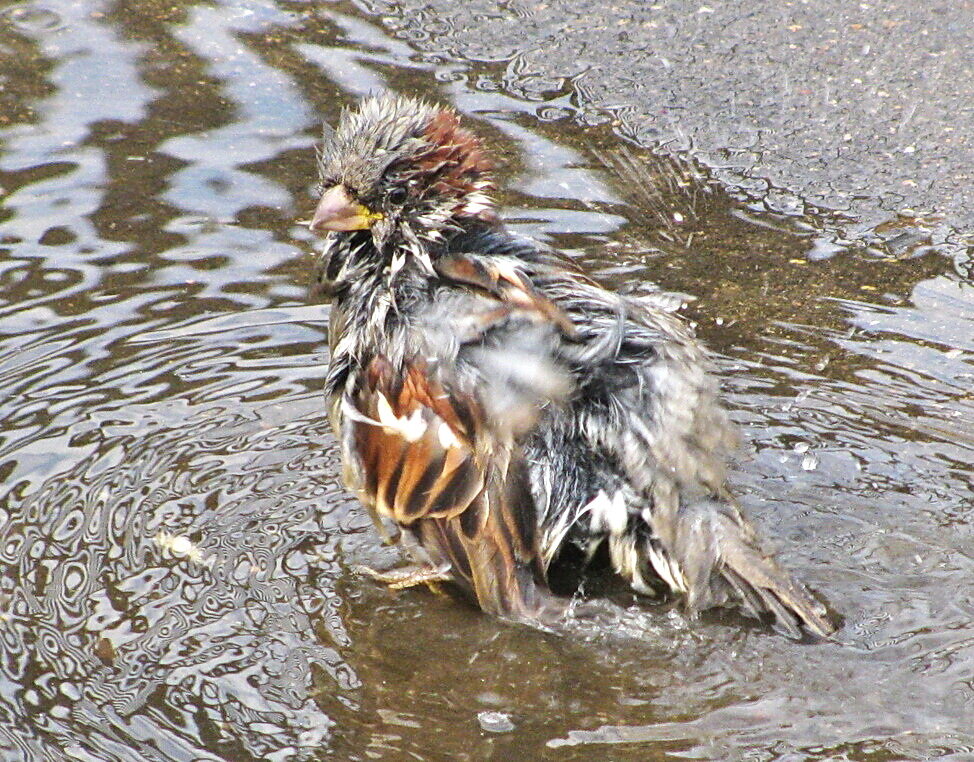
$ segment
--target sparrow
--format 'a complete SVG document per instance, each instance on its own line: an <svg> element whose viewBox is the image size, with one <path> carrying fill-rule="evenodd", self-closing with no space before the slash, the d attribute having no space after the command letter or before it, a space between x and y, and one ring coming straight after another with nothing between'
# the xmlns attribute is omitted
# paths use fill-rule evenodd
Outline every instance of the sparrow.
<svg viewBox="0 0 974 762"><path fill-rule="evenodd" d="M342 112L337 128L327 130L319 155L320 197L309 228L324 237L313 290L332 301L329 329L330 359L325 382L345 482L378 521L394 521L417 564L409 569L376 575L394 587L448 582L487 613L540 625L562 617L569 600L552 592L552 572L563 560L606 558L613 571L640 595L680 597L689 613L725 606L768 622L793 637L829 635L835 627L826 608L765 552L727 487L725 463L737 436L721 403L708 354L664 299L617 294L602 287L557 250L510 233L497 213L490 161L483 144L450 109L394 94L377 94Z"/></svg>

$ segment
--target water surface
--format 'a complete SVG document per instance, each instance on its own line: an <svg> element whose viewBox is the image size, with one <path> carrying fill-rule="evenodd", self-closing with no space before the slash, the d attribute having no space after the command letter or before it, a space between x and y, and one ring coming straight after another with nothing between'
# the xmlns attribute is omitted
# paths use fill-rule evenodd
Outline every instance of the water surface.
<svg viewBox="0 0 974 762"><path fill-rule="evenodd" d="M513 61L468 61L436 49L435 18L420 46L349 3L222 2L23 2L0 10L0 637L0 749L8 760L569 759L892 759L974 755L974 532L974 292L949 259L919 246L888 255L837 248L826 218L771 214L754 190L722 187L702 168L624 142L613 123L590 124L567 83L537 83ZM824 594L846 619L836 643L801 646L727 616L689 622L676 611L616 595L610 627L581 626L561 637L508 626L421 590L392 594L353 572L355 564L392 565L398 552L381 545L369 520L342 488L322 396L327 309L304 298L315 241L297 221L309 215L318 125L363 93L386 87L456 105L500 156L501 199L516 230L566 249L592 271L622 290L661 287L696 297L687 314L721 361L728 401L746 436L733 479L743 502L791 568Z"/></svg>

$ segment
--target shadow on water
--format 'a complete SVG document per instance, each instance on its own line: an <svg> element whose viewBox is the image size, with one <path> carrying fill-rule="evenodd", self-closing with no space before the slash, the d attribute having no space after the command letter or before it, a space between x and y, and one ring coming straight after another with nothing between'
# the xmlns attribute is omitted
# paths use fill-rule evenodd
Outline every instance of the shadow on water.
<svg viewBox="0 0 974 762"><path fill-rule="evenodd" d="M919 247L892 256L836 249L822 219L770 214L758 197L714 183L705 170L620 141L614 124L585 125L570 82L536 82L514 62L461 62L436 49L435 18L424 40L397 39L350 4L227 2L14 3L0 11L0 414L0 748L4 759L665 759L893 759L971 753L974 652L971 501L974 459L974 292L945 258ZM353 97L384 86L453 103L482 131L501 160L502 201L515 228L563 248L618 288L663 288L696 297L687 312L722 361L728 398L748 442L734 475L743 501L791 567L824 593L847 620L838 643L802 646L726 618L689 622L673 611L625 599L613 605L610 628L579 625L562 638L504 625L421 590L393 595L348 571L354 563L391 564L397 552L381 546L367 517L338 485L336 456L321 397L326 309L304 304L312 238L295 221L308 213L319 114L332 121Z"/></svg>

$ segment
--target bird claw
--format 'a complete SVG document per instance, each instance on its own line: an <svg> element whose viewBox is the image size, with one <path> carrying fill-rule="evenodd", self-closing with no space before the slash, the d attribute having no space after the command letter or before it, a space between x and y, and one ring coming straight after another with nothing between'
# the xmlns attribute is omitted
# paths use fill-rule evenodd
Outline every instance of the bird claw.
<svg viewBox="0 0 974 762"><path fill-rule="evenodd" d="M450 573L451 566L447 564L440 566L408 566L383 572L364 565L357 565L353 567L354 571L369 576L393 590L401 590L425 584L435 592L440 592L438 583L450 581L453 577Z"/></svg>

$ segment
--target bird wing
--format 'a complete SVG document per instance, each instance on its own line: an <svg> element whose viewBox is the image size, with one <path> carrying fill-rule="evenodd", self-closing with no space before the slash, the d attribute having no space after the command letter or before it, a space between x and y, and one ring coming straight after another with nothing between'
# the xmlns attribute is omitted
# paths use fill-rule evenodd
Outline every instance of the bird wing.
<svg viewBox="0 0 974 762"><path fill-rule="evenodd" d="M573 408L575 430L593 452L613 463L626 488L614 495L576 496L575 502L561 501L559 509L542 517L542 549L550 558L575 521L589 523L589 543L602 532L607 538L613 567L640 592L652 592L644 574L648 567L675 592L684 594L690 612L736 603L745 613L760 618L769 614L779 629L797 638L805 631L825 637L836 628L825 608L762 548L751 526L732 499L725 484L725 457L737 438L721 404L708 358L678 319L652 302L617 296L570 276L540 272L533 281L578 324L577 341L563 348L582 370L581 404ZM588 456L581 448L574 453L579 462ZM603 401L591 406L584 402L601 396Z"/></svg>
<svg viewBox="0 0 974 762"><path fill-rule="evenodd" d="M562 607L546 588L536 535L535 508L520 439L535 426L544 405L568 392L568 373L542 351L547 334L571 330L571 325L552 303L534 291L515 269L457 254L437 264L442 283L433 298L390 345L411 347L404 353L375 354L337 402L342 426L347 479L371 509L412 532L434 564L449 564L456 579L485 611L519 619L542 620Z"/></svg>

